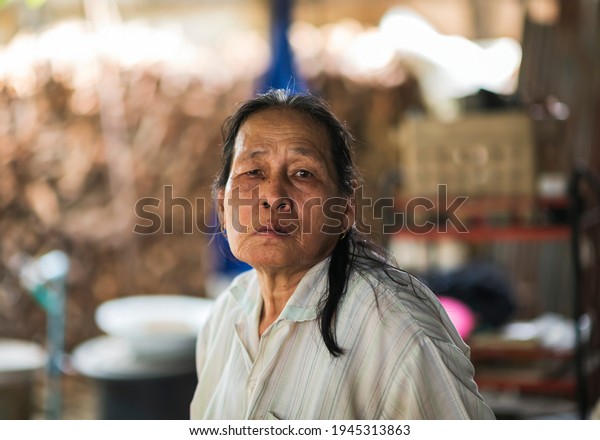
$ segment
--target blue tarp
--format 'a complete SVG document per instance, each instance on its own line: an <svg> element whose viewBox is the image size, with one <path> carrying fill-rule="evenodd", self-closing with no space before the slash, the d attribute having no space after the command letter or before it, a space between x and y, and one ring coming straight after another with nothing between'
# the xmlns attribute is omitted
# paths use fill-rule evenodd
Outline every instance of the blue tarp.
<svg viewBox="0 0 600 440"><path fill-rule="evenodd" d="M293 0L271 0L271 51L272 57L270 67L260 81L258 91L264 92L272 88L278 88L285 89L295 92L305 92L308 86L297 72L288 38L288 33L291 21L291 14L293 6Z"/></svg>
<svg viewBox="0 0 600 440"><path fill-rule="evenodd" d="M288 33L291 21L291 13L293 5L293 0L271 0L271 52L272 56L270 66L259 82L258 92L264 92L274 88L283 88L295 93L306 92L308 86L296 71L292 53L288 38ZM221 234L217 234L214 239L213 246L215 250L215 270L220 273L231 276L250 269L248 265L236 259L230 251L226 238Z"/></svg>

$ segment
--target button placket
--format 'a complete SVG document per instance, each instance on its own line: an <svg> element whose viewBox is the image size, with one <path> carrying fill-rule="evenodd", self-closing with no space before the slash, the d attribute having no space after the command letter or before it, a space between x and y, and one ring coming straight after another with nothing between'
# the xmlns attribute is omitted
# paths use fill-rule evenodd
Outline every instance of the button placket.
<svg viewBox="0 0 600 440"><path fill-rule="evenodd" d="M267 384L277 363L277 358L280 354L284 342L290 330L289 322L283 321L276 321L263 335L259 344L259 348L257 357L252 368L248 382L248 391L253 390L249 394L250 398L248 414L249 418L255 418L254 416L261 412L259 397L261 391Z"/></svg>

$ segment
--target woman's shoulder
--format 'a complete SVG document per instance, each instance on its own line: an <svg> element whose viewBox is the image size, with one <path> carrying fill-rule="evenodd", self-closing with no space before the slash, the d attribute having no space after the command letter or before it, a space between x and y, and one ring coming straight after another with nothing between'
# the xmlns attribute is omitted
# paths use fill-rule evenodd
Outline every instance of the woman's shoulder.
<svg viewBox="0 0 600 440"><path fill-rule="evenodd" d="M432 302L436 304L435 296L427 286L415 276L398 268L391 266L385 269L378 268L355 270L350 278L349 289L353 295L372 297L380 312L384 310L390 313L411 313L413 308L419 309L430 306Z"/></svg>
<svg viewBox="0 0 600 440"><path fill-rule="evenodd" d="M468 349L458 334L441 304L433 292L421 281L415 276L400 269L391 267L387 270L379 269L366 272L358 272L352 275L350 292L355 300L359 301L369 308L369 313L378 314L382 326L390 333L396 333L404 331L410 328L417 336L426 338L438 343L450 343L456 345L467 355Z"/></svg>

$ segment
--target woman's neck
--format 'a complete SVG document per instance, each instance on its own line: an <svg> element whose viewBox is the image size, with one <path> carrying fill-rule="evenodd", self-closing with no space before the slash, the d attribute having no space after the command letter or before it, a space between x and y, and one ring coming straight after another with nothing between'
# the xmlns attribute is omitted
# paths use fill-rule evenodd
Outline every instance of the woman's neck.
<svg viewBox="0 0 600 440"><path fill-rule="evenodd" d="M259 325L259 336L262 336L264 332L279 316L296 289L301 280L310 268L304 268L297 270L289 271L273 270L272 268L265 270L257 268L258 279L263 301L263 307L261 313Z"/></svg>

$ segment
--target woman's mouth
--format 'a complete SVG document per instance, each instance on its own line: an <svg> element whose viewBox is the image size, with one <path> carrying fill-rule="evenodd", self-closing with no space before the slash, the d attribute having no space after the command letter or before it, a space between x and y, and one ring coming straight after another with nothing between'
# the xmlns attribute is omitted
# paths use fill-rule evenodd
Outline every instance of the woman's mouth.
<svg viewBox="0 0 600 440"><path fill-rule="evenodd" d="M255 231L257 234L272 235L289 235L296 230L296 226L292 224L284 226L275 223L275 224L262 225Z"/></svg>

